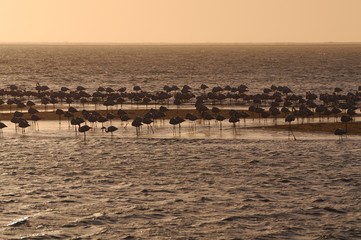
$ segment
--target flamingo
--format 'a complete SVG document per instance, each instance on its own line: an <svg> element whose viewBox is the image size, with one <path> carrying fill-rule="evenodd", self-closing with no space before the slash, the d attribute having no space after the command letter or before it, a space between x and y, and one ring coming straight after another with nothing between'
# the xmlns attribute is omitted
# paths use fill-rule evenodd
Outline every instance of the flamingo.
<svg viewBox="0 0 361 240"><path fill-rule="evenodd" d="M236 123L239 122L239 118L234 114L235 115L231 115L229 119L229 122L233 124L233 130L235 134L236 132Z"/></svg>
<svg viewBox="0 0 361 240"><path fill-rule="evenodd" d="M59 125L61 120L61 115L64 115L64 111L61 109L57 109L55 112L55 114L59 116Z"/></svg>
<svg viewBox="0 0 361 240"><path fill-rule="evenodd" d="M110 126L107 128L105 128L105 132L108 132L106 133L110 132L112 137L113 137L113 132L117 131L119 129L117 127L110 125L112 126Z"/></svg>
<svg viewBox="0 0 361 240"><path fill-rule="evenodd" d="M41 119L38 115L34 114L31 116L31 119L33 123L34 127L35 125L35 131L37 126L38 128L38 132L39 130L39 126L38 121Z"/></svg>
<svg viewBox="0 0 361 240"><path fill-rule="evenodd" d="M13 116L10 121L13 123L14 123L15 127L16 134L17 132L17 128L18 130L17 126L18 128L17 123L18 125L21 120L21 119L22 118L18 117Z"/></svg>
<svg viewBox="0 0 361 240"><path fill-rule="evenodd" d="M0 122L0 134L2 138L3 136L3 130L2 129L8 126L2 122Z"/></svg>
<svg viewBox="0 0 361 240"><path fill-rule="evenodd" d="M339 142L343 141L343 137L341 137L345 134L347 134L347 131L343 129L339 128L337 128L334 133L334 134L339 136Z"/></svg>
<svg viewBox="0 0 361 240"><path fill-rule="evenodd" d="M112 118L113 120L116 116L111 113L107 113L106 116L106 117L110 122L111 125L112 123Z"/></svg>
<svg viewBox="0 0 361 240"><path fill-rule="evenodd" d="M80 125L85 122L84 119L83 119L79 117L75 117L77 118L73 118L71 121L71 126L72 124L75 128L75 134L77 134L77 130L76 126L78 125L78 128L80 128Z"/></svg>
<svg viewBox="0 0 361 240"><path fill-rule="evenodd" d="M222 132L222 121L226 119L223 115L218 114L216 117L216 121L219 121L220 125L220 129Z"/></svg>
<svg viewBox="0 0 361 240"><path fill-rule="evenodd" d="M75 116L70 112L66 111L65 113L64 111L64 118L65 116L68 120L68 126L70 129L70 118L73 118ZM59 117L60 119L60 116Z"/></svg>
<svg viewBox="0 0 361 240"><path fill-rule="evenodd" d="M341 117L341 122L345 123L346 129L345 128L346 132L348 131L347 127L348 129L348 122L352 121L352 117L349 115L344 115L342 116Z"/></svg>
<svg viewBox="0 0 361 240"><path fill-rule="evenodd" d="M108 121L108 119L107 118L103 116L99 116L97 120L99 122L102 124L102 128L101 128L103 131L104 127L104 123Z"/></svg>
<svg viewBox="0 0 361 240"><path fill-rule="evenodd" d="M174 135L176 131L175 128L178 123L179 125L179 135L181 132L181 123L185 121L184 119L178 116L176 117L174 117L170 119L169 123L172 125L173 125L173 133Z"/></svg>
<svg viewBox="0 0 361 240"><path fill-rule="evenodd" d="M139 136L140 134L140 128L143 124L142 123L142 119L140 117L137 117L133 120L132 125L132 126L136 128L136 135Z"/></svg>
<svg viewBox="0 0 361 240"><path fill-rule="evenodd" d="M154 132L154 131L151 125L154 121L149 117L144 117L142 120L143 123L147 125L148 131L150 127L151 130L153 134Z"/></svg>
<svg viewBox="0 0 361 240"><path fill-rule="evenodd" d="M205 90L210 87L206 86L208 85L203 84L202 83L200 87L203 91L203 94L205 94Z"/></svg>
<svg viewBox="0 0 361 240"><path fill-rule="evenodd" d="M30 126L27 120L23 119L22 118L19 122L19 124L18 124L21 129L22 127L22 134L25 134L25 129Z"/></svg>
<svg viewBox="0 0 361 240"><path fill-rule="evenodd" d="M73 114L79 111L75 108L70 106L68 109L68 113L69 112Z"/></svg>
<svg viewBox="0 0 361 240"><path fill-rule="evenodd" d="M117 112L117 115L121 117L122 115L126 115L127 113L127 112L121 109L120 108Z"/></svg>
<svg viewBox="0 0 361 240"><path fill-rule="evenodd" d="M214 117L208 112L202 112L201 116L203 119L208 121L208 126L210 129L210 123L212 119L213 121Z"/></svg>
<svg viewBox="0 0 361 240"><path fill-rule="evenodd" d="M133 90L137 92L140 91L141 91L141 87L139 86L135 86L134 85Z"/></svg>
<svg viewBox="0 0 361 240"><path fill-rule="evenodd" d="M124 127L125 129L128 123L128 120L130 120L130 117L126 114L125 114L121 116L120 119L122 122L126 122L126 125ZM122 124L123 126L123 123Z"/></svg>
<svg viewBox="0 0 361 240"><path fill-rule="evenodd" d="M79 127L79 132L84 133L84 143L86 140L86 132L90 130L92 128L87 125L82 125L84 126Z"/></svg>
<svg viewBox="0 0 361 240"><path fill-rule="evenodd" d="M185 117L185 119L189 120L189 121L193 122L193 126L195 132L196 129L196 121L198 118L197 116L190 113L187 113Z"/></svg>
<svg viewBox="0 0 361 240"><path fill-rule="evenodd" d="M21 112L15 111L13 114L14 117L18 117L19 118L23 117L24 114Z"/></svg>
<svg viewBox="0 0 361 240"><path fill-rule="evenodd" d="M28 113L31 115L37 114L39 111L36 109L31 107L28 109Z"/></svg>

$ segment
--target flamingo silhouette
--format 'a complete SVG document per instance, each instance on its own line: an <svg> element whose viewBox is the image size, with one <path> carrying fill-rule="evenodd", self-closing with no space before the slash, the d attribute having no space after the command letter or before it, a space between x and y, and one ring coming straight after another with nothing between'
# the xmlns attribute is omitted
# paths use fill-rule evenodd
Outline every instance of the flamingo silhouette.
<svg viewBox="0 0 361 240"><path fill-rule="evenodd" d="M41 118L37 115L35 114L34 113L31 117L32 122L35 127L35 131L37 126L38 130L39 132L39 123L38 122Z"/></svg>
<svg viewBox="0 0 361 240"><path fill-rule="evenodd" d="M126 125L124 127L125 129L128 123L128 120L130 120L130 117L126 114L125 114L121 116L120 119L122 122L126 122Z"/></svg>
<svg viewBox="0 0 361 240"><path fill-rule="evenodd" d="M73 118L74 116L71 112L67 111L65 112L64 113L64 118L65 116L68 120L68 126L70 129L70 118ZM60 115L59 118L60 120Z"/></svg>
<svg viewBox="0 0 361 240"><path fill-rule="evenodd" d="M142 120L143 123L147 125L148 131L150 127L151 130L153 134L154 132L153 127L150 125L155 121L149 117L144 117Z"/></svg>
<svg viewBox="0 0 361 240"><path fill-rule="evenodd" d="M79 129L80 127L80 125L85 122L84 119L83 119L79 117L75 117L77 118L73 118L71 121L71 125L73 125L75 129L75 134L77 134L77 129L76 127L77 125Z"/></svg>
<svg viewBox="0 0 361 240"><path fill-rule="evenodd" d="M25 134L25 129L30 126L27 120L23 119L22 118L19 122L19 124L18 124L21 129L22 127L22 134Z"/></svg>
<svg viewBox="0 0 361 240"><path fill-rule="evenodd" d="M174 117L170 119L169 123L172 125L173 125L173 134L175 134L176 130L176 125L179 125L179 135L181 132L181 123L185 121L184 119L178 116L176 117Z"/></svg>
<svg viewBox="0 0 361 240"><path fill-rule="evenodd" d="M349 115L345 115L341 116L341 122L345 123L346 133L348 130L348 123L353 120L351 116Z"/></svg>
<svg viewBox="0 0 361 240"><path fill-rule="evenodd" d="M3 130L2 129L8 126L2 122L0 122L0 134L2 138L3 136Z"/></svg>
<svg viewBox="0 0 361 240"><path fill-rule="evenodd" d="M28 113L31 115L37 114L39 111L36 109L31 107L28 109Z"/></svg>
<svg viewBox="0 0 361 240"><path fill-rule="evenodd" d="M229 122L233 124L233 132L236 133L236 123L239 122L239 118L236 116L236 114L232 115L231 115L229 119Z"/></svg>
<svg viewBox="0 0 361 240"><path fill-rule="evenodd" d="M61 125L61 115L64 115L64 111L61 109L57 109L55 112L55 114L59 116L59 125Z"/></svg>
<svg viewBox="0 0 361 240"><path fill-rule="evenodd" d="M220 124L220 129L222 132L222 120L223 122L226 118L222 115L218 114L215 119L216 119L216 122L217 120Z"/></svg>
<svg viewBox="0 0 361 240"><path fill-rule="evenodd" d="M132 125L132 126L136 128L136 135L139 136L140 134L140 128L143 124L142 123L142 119L140 117L137 117L133 120Z"/></svg>
<svg viewBox="0 0 361 240"><path fill-rule="evenodd" d="M189 121L193 122L193 127L192 127L195 132L196 128L196 122L198 118L197 116L190 113L187 113L185 117L185 119L189 120Z"/></svg>
<svg viewBox="0 0 361 240"><path fill-rule="evenodd" d="M210 124L211 120L215 119L214 118L209 112L202 112L202 114L201 115L203 119L208 121L208 126L210 129Z"/></svg>
<svg viewBox="0 0 361 240"><path fill-rule="evenodd" d="M103 131L104 127L104 123L108 121L108 119L107 118L103 116L99 116L97 120L99 122L102 124L102 128L101 128Z"/></svg>
<svg viewBox="0 0 361 240"><path fill-rule="evenodd" d="M110 125L112 126L110 126L107 128L103 127L105 128L105 132L108 132L106 133L110 132L111 134L111 136L113 136L113 132L117 131L119 129L117 127Z"/></svg>
<svg viewBox="0 0 361 240"><path fill-rule="evenodd" d="M347 131L343 129L339 128L337 128L334 133L334 134L339 136L339 142L343 141L343 137L341 137L345 134L347 134Z"/></svg>
<svg viewBox="0 0 361 240"><path fill-rule="evenodd" d="M17 134L18 125L21 120L21 119L22 118L13 116L10 121L13 123L14 123L15 127L15 131Z"/></svg>
<svg viewBox="0 0 361 240"><path fill-rule="evenodd" d="M82 125L84 126L79 127L79 132L84 133L84 143L86 140L86 132L90 130L92 128L87 125Z"/></svg>

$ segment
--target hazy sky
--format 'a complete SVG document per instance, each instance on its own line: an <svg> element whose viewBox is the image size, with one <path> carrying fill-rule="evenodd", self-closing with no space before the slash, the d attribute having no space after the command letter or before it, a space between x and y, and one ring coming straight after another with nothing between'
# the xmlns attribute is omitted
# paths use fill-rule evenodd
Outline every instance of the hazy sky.
<svg viewBox="0 0 361 240"><path fill-rule="evenodd" d="M0 0L0 42L119 42L123 43L142 42L308 42L361 42L361 0Z"/></svg>

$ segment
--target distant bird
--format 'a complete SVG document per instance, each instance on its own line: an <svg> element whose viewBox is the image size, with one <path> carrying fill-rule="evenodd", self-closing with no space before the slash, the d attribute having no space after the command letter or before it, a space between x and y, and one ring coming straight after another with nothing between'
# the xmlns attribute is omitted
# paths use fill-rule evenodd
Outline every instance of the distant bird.
<svg viewBox="0 0 361 240"><path fill-rule="evenodd" d="M37 128L38 132L39 130L39 125L38 121L41 119L38 115L34 114L31 116L31 118L32 122L34 127L35 127L35 131L37 126Z"/></svg>
<svg viewBox="0 0 361 240"><path fill-rule="evenodd" d="M136 128L136 135L139 136L140 134L140 128L143 124L142 123L142 119L140 117L136 117L133 121L131 125Z"/></svg>
<svg viewBox="0 0 361 240"><path fill-rule="evenodd" d="M75 134L77 134L77 130L76 126L78 126L79 129L80 127L80 125L86 121L80 117L75 117L77 118L73 118L71 121L71 125L73 125L75 129Z"/></svg>
<svg viewBox="0 0 361 240"><path fill-rule="evenodd" d="M218 114L222 111L217 107L212 107L211 111L213 112L211 113Z"/></svg>
<svg viewBox="0 0 361 240"><path fill-rule="evenodd" d="M202 84L201 84L200 88L202 89L204 94L205 94L205 90L210 87L206 86L208 85Z"/></svg>
<svg viewBox="0 0 361 240"><path fill-rule="evenodd" d="M102 128L100 129L104 129L104 123L108 121L108 118L107 118L103 116L99 116L97 120L99 122L102 124Z"/></svg>
<svg viewBox="0 0 361 240"><path fill-rule="evenodd" d="M113 120L116 116L111 113L107 113L106 116L106 117L110 122L111 125L112 123L112 118Z"/></svg>
<svg viewBox="0 0 361 240"><path fill-rule="evenodd" d="M147 126L148 132L150 128L153 134L154 132L152 125L151 124L155 121L149 117L145 117L142 119L142 123L146 124Z"/></svg>
<svg viewBox="0 0 361 240"><path fill-rule="evenodd" d="M87 125L84 125L79 128L79 132L84 133L84 143L86 140L86 132L90 130L92 128Z"/></svg>
<svg viewBox="0 0 361 240"><path fill-rule="evenodd" d="M125 129L128 123L128 120L130 120L130 117L126 114L125 114L121 116L120 119L122 122L126 122L126 125L124 127Z"/></svg>
<svg viewBox="0 0 361 240"><path fill-rule="evenodd" d="M164 106L160 106L159 109L159 111L164 112L164 113L170 110L168 108Z"/></svg>
<svg viewBox="0 0 361 240"><path fill-rule="evenodd" d="M59 116L59 125L61 125L61 115L64 115L64 111L61 109L57 109L55 112L55 114Z"/></svg>
<svg viewBox="0 0 361 240"><path fill-rule="evenodd" d="M36 104L32 101L28 100L30 101L27 101L26 106L31 107L35 106Z"/></svg>
<svg viewBox="0 0 361 240"><path fill-rule="evenodd" d="M25 129L30 126L27 120L23 119L21 119L18 125L19 125L20 128L22 128L22 134L25 134Z"/></svg>
<svg viewBox="0 0 361 240"><path fill-rule="evenodd" d="M117 115L121 117L122 116L127 114L127 112L121 109L120 108L117 112Z"/></svg>
<svg viewBox="0 0 361 240"><path fill-rule="evenodd" d="M107 128L105 128L105 132L108 132L106 133L110 132L111 134L111 136L113 136L113 132L117 131L118 129L118 128L114 126L110 126Z"/></svg>
<svg viewBox="0 0 361 240"><path fill-rule="evenodd" d="M222 130L222 120L223 122L226 118L222 115L218 114L215 119L216 119L216 122L217 120L220 124L220 130Z"/></svg>
<svg viewBox="0 0 361 240"><path fill-rule="evenodd" d="M2 129L8 126L2 122L0 122L0 134L2 138L3 136L3 130Z"/></svg>
<svg viewBox="0 0 361 240"><path fill-rule="evenodd" d="M236 130L236 123L239 122L239 118L235 115L234 115L230 116L230 117L228 121L231 123L232 123L233 127L233 131L235 134Z"/></svg>
<svg viewBox="0 0 361 240"><path fill-rule="evenodd" d="M196 122L198 118L197 116L190 113L187 113L185 117L185 119L186 119L192 122L193 124L192 128L195 132L196 128Z"/></svg>
<svg viewBox="0 0 361 240"><path fill-rule="evenodd" d="M347 131L343 129L339 128L337 128L334 133L334 134L339 136L339 142L343 141L343 137L342 136L348 133L347 132Z"/></svg>
<svg viewBox="0 0 361 240"><path fill-rule="evenodd" d="M39 112L37 109L31 107L28 109L28 113L31 115L36 114Z"/></svg>
<svg viewBox="0 0 361 240"><path fill-rule="evenodd" d="M15 127L15 131L17 134L18 125L21 120L21 118L17 117L13 116L15 117L12 117L10 121L13 123L14 123Z"/></svg>
<svg viewBox="0 0 361 240"><path fill-rule="evenodd" d="M63 116L64 114L64 118L65 116L68 120L68 126L70 129L70 121L72 120L69 120L75 116L71 113L72 112L67 111L65 112L64 112ZM60 120L60 116L59 114L59 118Z"/></svg>
<svg viewBox="0 0 361 240"><path fill-rule="evenodd" d="M181 131L181 123L185 121L184 119L178 116L176 117L174 117L170 119L169 123L172 125L173 125L173 134L175 134L176 130L176 125L177 125L180 127L178 128L179 132L180 135Z"/></svg>
<svg viewBox="0 0 361 240"><path fill-rule="evenodd" d="M135 86L134 85L133 90L137 92L140 91L141 91L141 87L139 86Z"/></svg>
<svg viewBox="0 0 361 240"><path fill-rule="evenodd" d="M24 114L21 112L15 111L13 114L14 117L18 117L19 118L23 117Z"/></svg>
<svg viewBox="0 0 361 240"><path fill-rule="evenodd" d="M353 120L351 116L349 115L345 115L341 116L341 122L345 123L346 133L348 130L348 123Z"/></svg>
<svg viewBox="0 0 361 240"><path fill-rule="evenodd" d="M68 110L68 112L75 114L73 113L78 112L78 110L77 109L73 107L69 107Z"/></svg>
<svg viewBox="0 0 361 240"><path fill-rule="evenodd" d="M208 112L202 112L201 116L203 119L208 121L208 127L210 127L210 123L212 119L213 121L214 117Z"/></svg>

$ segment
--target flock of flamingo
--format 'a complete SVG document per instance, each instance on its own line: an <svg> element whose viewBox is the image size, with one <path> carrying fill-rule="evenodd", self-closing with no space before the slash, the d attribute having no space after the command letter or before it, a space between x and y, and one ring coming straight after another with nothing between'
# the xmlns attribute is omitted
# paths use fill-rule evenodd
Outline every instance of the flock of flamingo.
<svg viewBox="0 0 361 240"><path fill-rule="evenodd" d="M48 87L37 83L34 89L28 90L15 85L10 85L0 90L0 108L4 109L0 115L8 110L12 115L11 122L15 124L15 129L21 128L23 135L31 120L33 126L38 128L38 121L42 119L39 115L41 105L44 112L52 112L58 115L60 125L62 117L67 118L69 125L75 126L75 131L83 133L86 140L86 132L93 128L97 127L97 123L101 123L101 129L112 134L119 129L115 126L111 125L105 128L104 123L109 122L117 118L124 122L132 120L131 125L135 127L137 136L141 135L141 127L146 124L153 133L152 124L158 119L168 119L173 128L173 133L181 130L181 123L186 121L193 122L200 120L210 125L211 119L219 122L220 129L222 129L222 121L228 119L235 130L237 124L241 119L252 118L266 119L272 117L276 119L282 117L289 126L289 134L296 140L291 127L291 122L298 120L302 121L315 117L320 119L334 117L336 122L340 116L341 122L345 123L345 129L337 128L334 133L339 136L339 141L342 141L342 136L347 134L347 123L353 120L361 100L361 86L356 90L345 93L339 88L335 88L333 92L318 94L308 92L304 95L294 93L289 87L273 85L257 94L248 94L248 87L242 84L236 87L228 86L223 87L217 86L211 88L204 84L195 89L187 85L182 87L165 85L160 91L145 91L139 86L134 86L130 91L125 87L114 89L110 87L98 87L93 93L80 85L73 90L67 87L62 87L58 90L53 90ZM152 108L143 115L132 118L122 107L127 104L145 105L146 110L151 103L158 107ZM178 110L184 105L189 107L183 109L191 109L189 112L185 111L185 116L175 116L167 118L169 104ZM117 113L113 114L109 111L109 107L118 107ZM85 110L85 105L94 105L94 111ZM0 121L0 131L3 136L2 129L8 126ZM105 112L96 110L99 105L106 108ZM83 110L79 111L75 106L82 106ZM241 105L244 110L237 110ZM55 109L59 105L63 107Z"/></svg>

